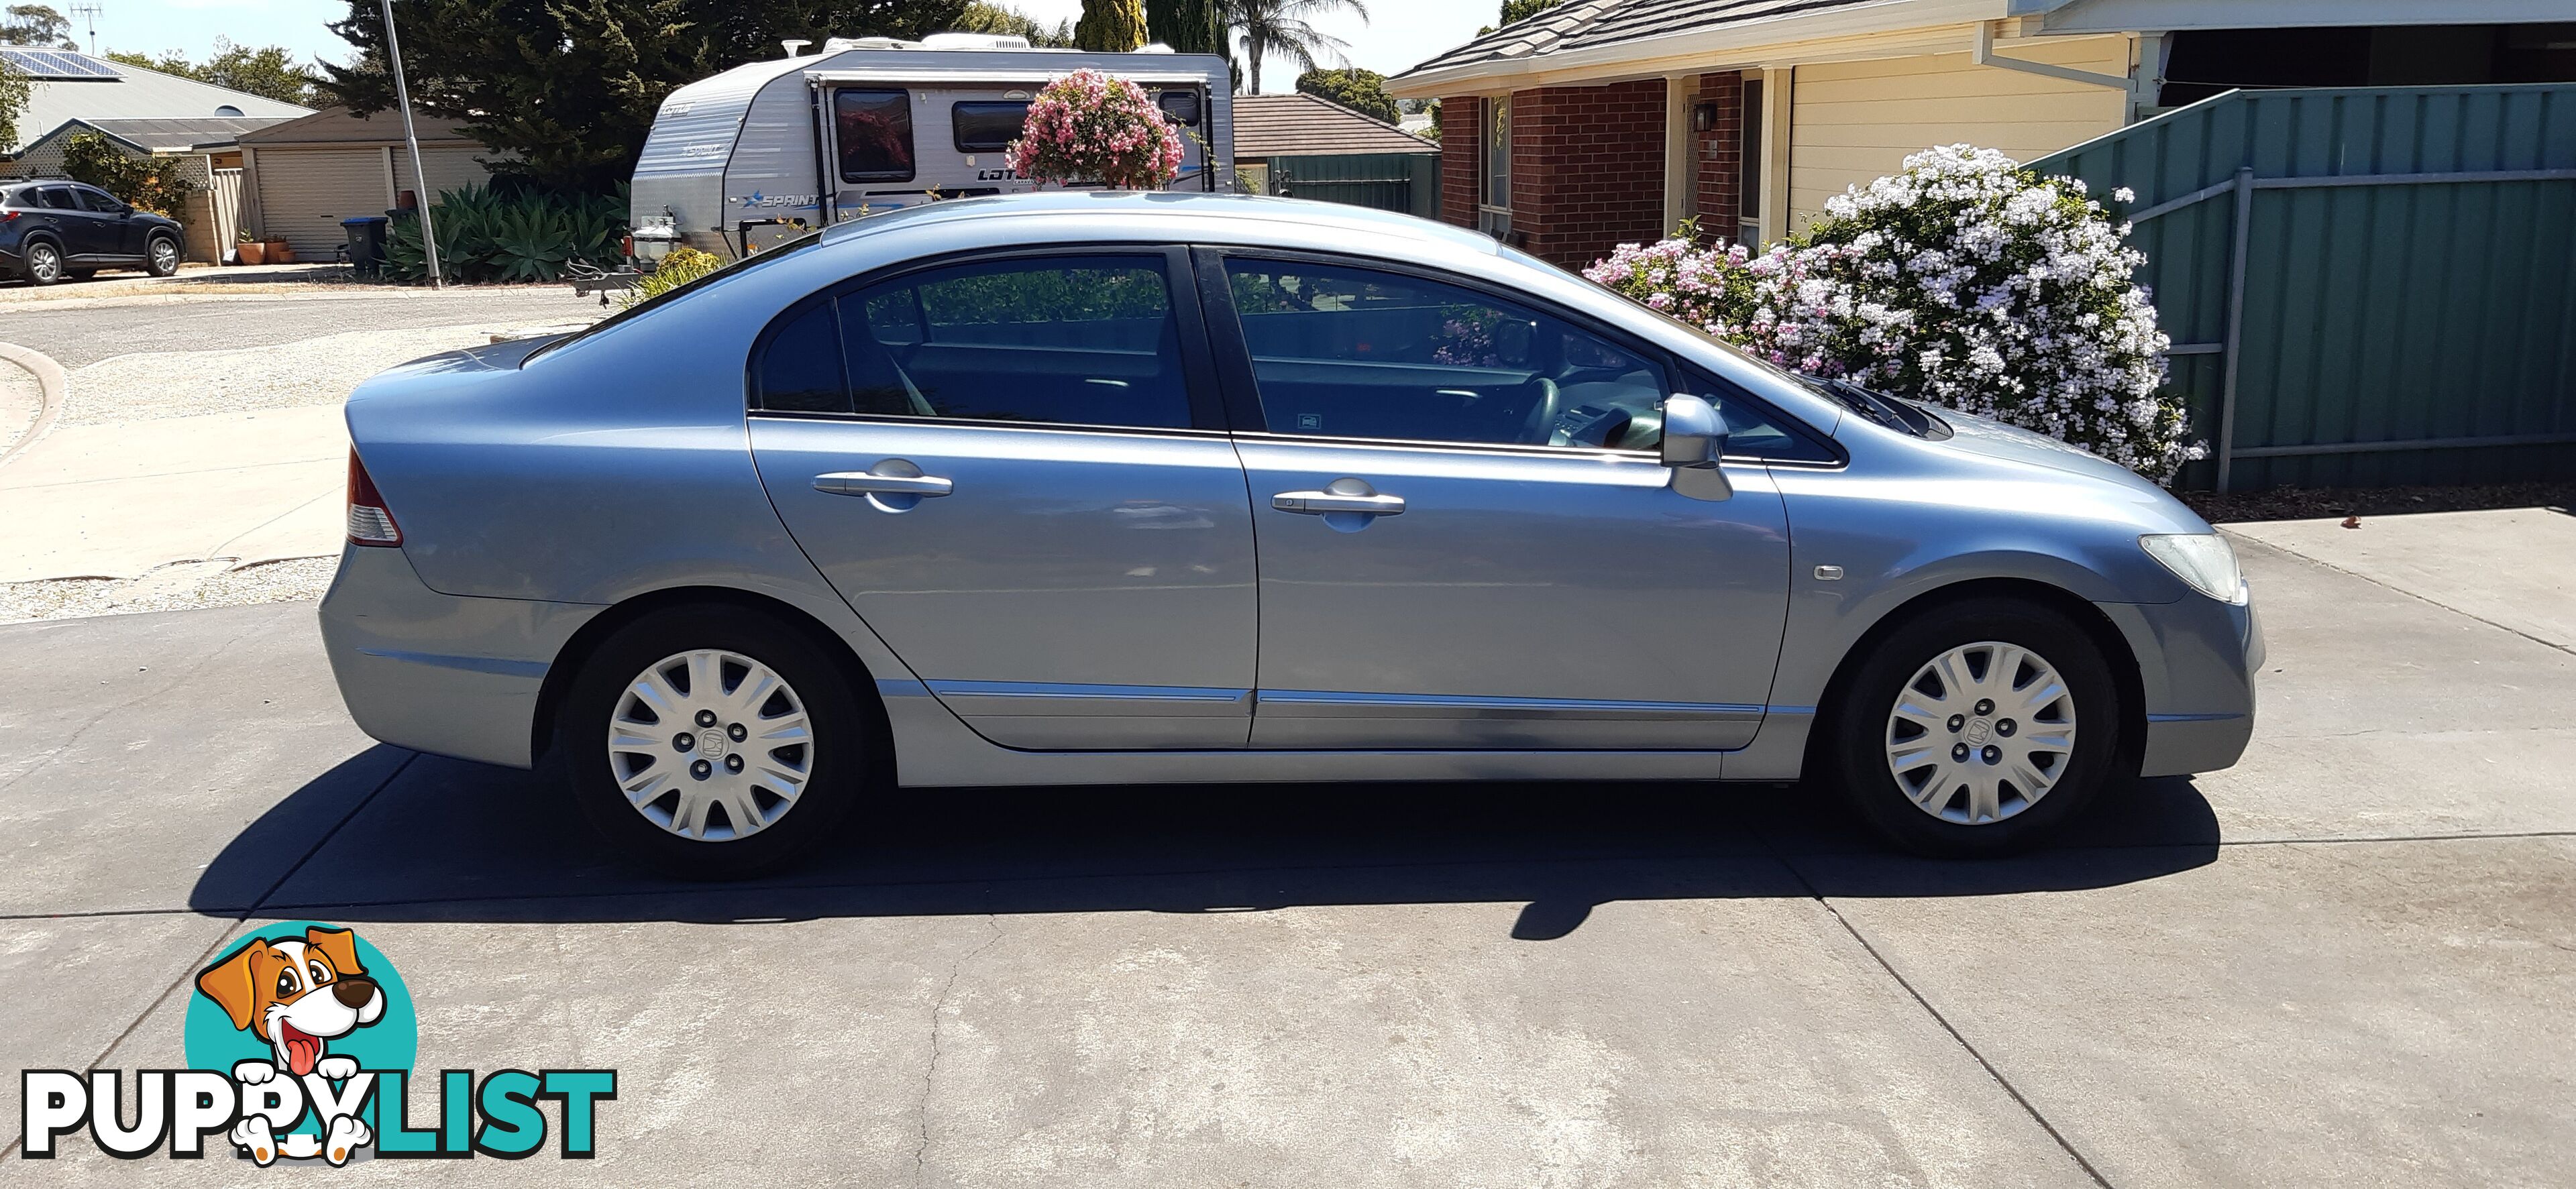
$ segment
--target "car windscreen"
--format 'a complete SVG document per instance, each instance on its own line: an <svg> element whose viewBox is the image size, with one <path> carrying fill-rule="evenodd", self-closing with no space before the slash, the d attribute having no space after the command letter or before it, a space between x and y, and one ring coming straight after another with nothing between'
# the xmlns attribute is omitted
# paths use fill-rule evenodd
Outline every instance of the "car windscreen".
<svg viewBox="0 0 2576 1189"><path fill-rule="evenodd" d="M740 259L630 306L583 330L563 337L532 351L521 361L522 365L562 346L591 336L650 310L655 309L719 283L755 270L770 262L812 247L820 242L823 233L818 230Z"/></svg>
<svg viewBox="0 0 2576 1189"><path fill-rule="evenodd" d="M1030 105L1028 101L965 101L954 103L951 109L953 146L961 153L1000 152L1021 135Z"/></svg>
<svg viewBox="0 0 2576 1189"><path fill-rule="evenodd" d="M905 90L835 90L832 101L840 177L845 182L910 181L915 175L915 158L910 96Z"/></svg>

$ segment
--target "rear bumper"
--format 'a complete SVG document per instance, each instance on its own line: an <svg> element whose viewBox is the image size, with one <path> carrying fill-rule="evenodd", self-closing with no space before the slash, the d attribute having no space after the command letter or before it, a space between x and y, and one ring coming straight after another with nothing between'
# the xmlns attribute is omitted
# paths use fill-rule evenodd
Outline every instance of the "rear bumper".
<svg viewBox="0 0 2576 1189"><path fill-rule="evenodd" d="M413 750L519 768L531 767L537 699L552 662L579 627L604 608L592 605L453 596L428 589L400 549L347 545L335 580L320 607L320 622L327 653L345 704L359 726L377 740Z"/></svg>
<svg viewBox="0 0 2576 1189"><path fill-rule="evenodd" d="M2251 604L2236 606L2193 595L2172 604L2096 604L2124 635L2140 666L2145 732L2139 776L2192 775L2231 767L2242 755L2254 730L2256 703L2254 680L2266 655L2258 615Z"/></svg>

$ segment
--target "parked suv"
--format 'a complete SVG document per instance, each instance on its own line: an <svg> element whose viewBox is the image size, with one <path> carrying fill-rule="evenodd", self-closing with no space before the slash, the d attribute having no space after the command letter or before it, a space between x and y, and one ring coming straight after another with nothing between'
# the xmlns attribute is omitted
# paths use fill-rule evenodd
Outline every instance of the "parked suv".
<svg viewBox="0 0 2576 1189"><path fill-rule="evenodd" d="M93 186L61 179L24 183L0 183L0 276L21 279L35 285L52 285L68 276L85 279L103 268L139 268L161 277L176 272L184 244L182 226L172 219L138 209Z"/></svg>

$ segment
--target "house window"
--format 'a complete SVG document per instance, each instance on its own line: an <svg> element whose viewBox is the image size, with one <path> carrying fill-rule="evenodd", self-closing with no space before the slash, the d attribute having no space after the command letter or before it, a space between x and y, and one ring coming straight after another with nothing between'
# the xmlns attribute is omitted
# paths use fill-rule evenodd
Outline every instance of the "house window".
<svg viewBox="0 0 2576 1189"><path fill-rule="evenodd" d="M1757 251L1762 247L1761 207L1762 203L1764 127L1763 84L1759 78L1747 78L1744 83L1739 135L1737 204L1738 222L1735 241Z"/></svg>
<svg viewBox="0 0 2576 1189"><path fill-rule="evenodd" d="M1480 230L1499 239L1509 233L1511 225L1510 198L1510 173L1512 148L1510 102L1509 97L1495 97L1484 100L1482 137L1483 166L1481 173L1478 226Z"/></svg>

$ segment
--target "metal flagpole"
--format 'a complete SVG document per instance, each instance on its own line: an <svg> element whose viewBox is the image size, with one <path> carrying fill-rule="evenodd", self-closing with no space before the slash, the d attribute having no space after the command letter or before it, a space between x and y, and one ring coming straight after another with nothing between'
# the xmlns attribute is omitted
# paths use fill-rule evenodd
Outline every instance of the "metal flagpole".
<svg viewBox="0 0 2576 1189"><path fill-rule="evenodd" d="M426 185L425 170L415 130L392 8L392 0L381 0L388 54L403 118L406 142L415 177L415 193L429 275L434 287L443 289L443 281L431 213L432 198Z"/></svg>

